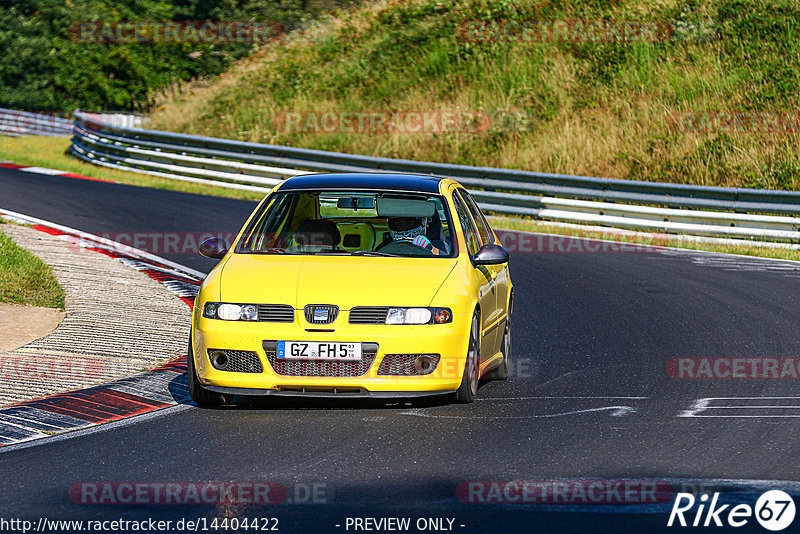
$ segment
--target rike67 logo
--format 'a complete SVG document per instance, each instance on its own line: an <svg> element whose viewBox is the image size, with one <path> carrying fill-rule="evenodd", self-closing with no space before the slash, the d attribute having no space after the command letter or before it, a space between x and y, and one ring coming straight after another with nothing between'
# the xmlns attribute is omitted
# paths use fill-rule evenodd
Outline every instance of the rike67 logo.
<svg viewBox="0 0 800 534"><path fill-rule="evenodd" d="M755 517L756 521L764 528L771 531L782 531L792 524L796 514L795 504L791 496L781 490L772 490L766 492L759 497L754 506L747 504L718 504L720 493L716 492L711 497L705 493L701 494L698 499L693 493L677 493L667 525L667 526L694 527L741 527L746 525Z"/></svg>

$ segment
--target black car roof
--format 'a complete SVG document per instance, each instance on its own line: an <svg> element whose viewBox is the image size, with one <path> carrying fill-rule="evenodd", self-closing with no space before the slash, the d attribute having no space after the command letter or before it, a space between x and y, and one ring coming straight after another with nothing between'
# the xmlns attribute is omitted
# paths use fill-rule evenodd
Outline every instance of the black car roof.
<svg viewBox="0 0 800 534"><path fill-rule="evenodd" d="M439 193L439 184L443 178L425 175L386 173L319 173L292 177L282 184L279 191L318 189L360 189L401 191L435 193Z"/></svg>

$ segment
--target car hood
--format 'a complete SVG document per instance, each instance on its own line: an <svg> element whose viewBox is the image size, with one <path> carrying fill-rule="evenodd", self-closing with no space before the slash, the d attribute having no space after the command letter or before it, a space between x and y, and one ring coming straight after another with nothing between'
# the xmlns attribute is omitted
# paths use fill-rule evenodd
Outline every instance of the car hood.
<svg viewBox="0 0 800 534"><path fill-rule="evenodd" d="M333 304L344 310L356 306L427 306L457 263L456 258L405 258L293 255L256 255L234 254L228 258L223 268L221 280L221 301L234 303L289 304L299 309L308 304Z"/></svg>

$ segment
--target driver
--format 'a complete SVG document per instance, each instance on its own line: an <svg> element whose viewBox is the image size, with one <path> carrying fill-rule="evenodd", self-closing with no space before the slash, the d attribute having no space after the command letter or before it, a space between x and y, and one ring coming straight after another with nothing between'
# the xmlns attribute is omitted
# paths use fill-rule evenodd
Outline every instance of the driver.
<svg viewBox="0 0 800 534"><path fill-rule="evenodd" d="M431 251L435 255L441 255L441 250L434 246L431 242L425 235L427 229L428 219L415 217L392 217L388 219L388 227L393 241L409 241L416 245Z"/></svg>

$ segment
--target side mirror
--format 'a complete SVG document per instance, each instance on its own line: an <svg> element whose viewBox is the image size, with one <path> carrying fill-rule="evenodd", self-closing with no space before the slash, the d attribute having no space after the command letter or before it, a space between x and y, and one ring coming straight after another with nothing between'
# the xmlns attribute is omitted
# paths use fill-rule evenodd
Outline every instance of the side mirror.
<svg viewBox="0 0 800 534"><path fill-rule="evenodd" d="M204 256L214 259L222 259L227 252L229 247L225 240L217 237L213 237L204 241L199 248L199 253Z"/></svg>
<svg viewBox="0 0 800 534"><path fill-rule="evenodd" d="M490 243L483 245L473 258L474 265L495 265L507 263L509 260L509 253L504 247Z"/></svg>

